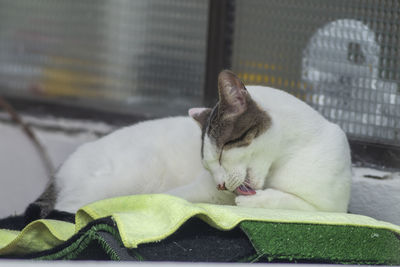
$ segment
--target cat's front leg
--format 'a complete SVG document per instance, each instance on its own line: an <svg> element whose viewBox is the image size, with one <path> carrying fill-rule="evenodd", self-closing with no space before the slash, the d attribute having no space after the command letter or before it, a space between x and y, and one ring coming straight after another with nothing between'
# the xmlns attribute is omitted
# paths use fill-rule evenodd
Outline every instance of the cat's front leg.
<svg viewBox="0 0 400 267"><path fill-rule="evenodd" d="M316 211L317 209L310 203L292 194L269 188L264 190L257 190L256 193L257 194L244 196L245 195L236 196L235 201L236 205L244 207L252 207L274 209L284 209L295 210Z"/></svg>
<svg viewBox="0 0 400 267"><path fill-rule="evenodd" d="M206 171L199 175L193 182L187 185L175 188L164 193L179 197L191 202L196 203L207 203L216 204L233 205L235 196L232 192L218 190L214 180L210 174Z"/></svg>

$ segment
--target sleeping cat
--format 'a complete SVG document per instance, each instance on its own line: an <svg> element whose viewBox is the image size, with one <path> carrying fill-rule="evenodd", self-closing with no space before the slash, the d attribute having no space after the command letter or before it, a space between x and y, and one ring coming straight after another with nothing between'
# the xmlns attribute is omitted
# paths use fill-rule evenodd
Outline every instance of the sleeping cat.
<svg viewBox="0 0 400 267"><path fill-rule="evenodd" d="M25 211L38 217L46 217L53 209L71 213L91 202L116 196L149 193L166 193L181 197L190 201L264 208L321 211L346 212L349 200L351 180L351 163L348 143L345 134L338 126L329 122L304 102L280 90L259 86L245 86L233 72L226 70L221 72L218 78L219 101L214 108L194 108L189 110L189 117L173 117L142 122L116 131L98 140L82 145L66 160L40 197Z"/></svg>

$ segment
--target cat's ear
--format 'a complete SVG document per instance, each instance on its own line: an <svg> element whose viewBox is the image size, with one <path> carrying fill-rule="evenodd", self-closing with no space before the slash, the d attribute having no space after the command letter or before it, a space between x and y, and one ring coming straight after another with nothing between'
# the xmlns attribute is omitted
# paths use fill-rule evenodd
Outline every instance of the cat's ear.
<svg viewBox="0 0 400 267"><path fill-rule="evenodd" d="M224 70L219 74L218 81L219 99L221 107L224 113L224 117L227 118L237 116L241 114L246 111L249 97L250 97L244 85L240 79L232 72L228 70Z"/></svg>
<svg viewBox="0 0 400 267"><path fill-rule="evenodd" d="M189 116L193 118L203 130L204 126L205 127L209 116L210 116L212 110L209 108L192 108L188 110L188 112Z"/></svg>

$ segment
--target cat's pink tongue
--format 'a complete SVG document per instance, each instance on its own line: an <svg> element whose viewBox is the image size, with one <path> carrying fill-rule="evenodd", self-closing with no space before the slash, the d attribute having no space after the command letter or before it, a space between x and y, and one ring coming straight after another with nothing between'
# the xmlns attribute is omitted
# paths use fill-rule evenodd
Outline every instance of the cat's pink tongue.
<svg viewBox="0 0 400 267"><path fill-rule="evenodd" d="M253 189L245 185L240 185L240 186L236 188L235 192L239 195L252 195L256 194L256 191Z"/></svg>

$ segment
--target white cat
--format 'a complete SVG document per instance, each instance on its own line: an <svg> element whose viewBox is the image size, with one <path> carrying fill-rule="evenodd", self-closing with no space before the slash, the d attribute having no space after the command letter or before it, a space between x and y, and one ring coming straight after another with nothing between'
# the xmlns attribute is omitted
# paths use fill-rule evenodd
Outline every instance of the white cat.
<svg viewBox="0 0 400 267"><path fill-rule="evenodd" d="M230 71L222 71L218 77L219 101L213 109L203 108L196 108L189 110L190 117L175 117L148 121L118 130L100 139L82 146L65 161L41 197L29 207L40 207L40 217L44 217L53 209L74 213L82 206L94 201L115 196L149 193L166 193L182 197L190 201L266 208L342 212L346 212L350 196L351 174L351 162L349 148L345 134L337 125L330 123L308 105L289 94L272 88L259 86L248 86L247 90L241 81Z"/></svg>

